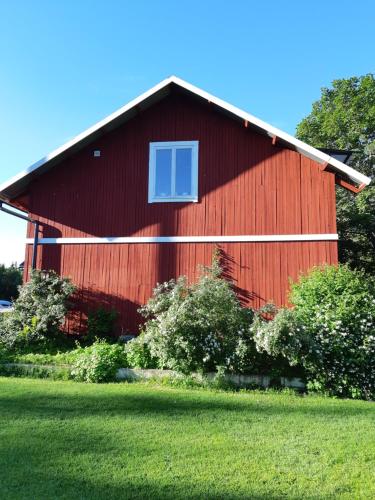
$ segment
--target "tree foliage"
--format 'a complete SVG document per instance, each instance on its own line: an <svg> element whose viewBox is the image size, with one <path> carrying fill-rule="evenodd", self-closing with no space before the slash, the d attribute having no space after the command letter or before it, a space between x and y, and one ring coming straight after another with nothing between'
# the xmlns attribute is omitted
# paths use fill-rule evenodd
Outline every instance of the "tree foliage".
<svg viewBox="0 0 375 500"><path fill-rule="evenodd" d="M8 300L10 301L16 299L18 296L18 288L22 283L22 274L18 267L14 265L7 267L4 265L0 265L0 300Z"/></svg>
<svg viewBox="0 0 375 500"><path fill-rule="evenodd" d="M371 177L375 177L375 78L372 73L365 76L334 80L331 88L323 88L321 92L321 98L313 104L311 113L301 121L297 128L296 134L298 138L316 147L349 150L355 151L349 164L354 168ZM361 267L371 272L375 272L375 186L371 185L356 196L341 188L337 188L337 212L338 230L340 238L339 252L341 261L349 263L353 267Z"/></svg>

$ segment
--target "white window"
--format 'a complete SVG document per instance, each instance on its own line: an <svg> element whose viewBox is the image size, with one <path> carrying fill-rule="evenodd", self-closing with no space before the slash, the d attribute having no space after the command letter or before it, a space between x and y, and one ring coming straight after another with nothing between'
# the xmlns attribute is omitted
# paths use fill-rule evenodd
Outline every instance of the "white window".
<svg viewBox="0 0 375 500"><path fill-rule="evenodd" d="M162 202L183 202L190 201L194 202L198 201L198 141L179 141L177 142L156 142L150 143L149 174L149 195L148 199L149 203Z"/></svg>

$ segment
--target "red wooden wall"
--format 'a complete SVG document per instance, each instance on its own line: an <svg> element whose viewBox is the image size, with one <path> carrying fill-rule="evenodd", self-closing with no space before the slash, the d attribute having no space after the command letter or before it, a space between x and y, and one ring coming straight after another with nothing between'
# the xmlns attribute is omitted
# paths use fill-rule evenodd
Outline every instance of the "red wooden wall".
<svg viewBox="0 0 375 500"><path fill-rule="evenodd" d="M121 318L119 325L120 329L135 331L142 318L135 312L149 297L156 283L184 274L195 280L197 276L197 269L200 264L210 264L215 245L204 243L180 243L176 244L118 244L45 246L39 254L38 268L55 269L65 276L70 276L80 289L76 318L84 325L85 311L96 308L98 303L114 308L120 312ZM281 305L286 303L286 294L289 278L296 279L300 270L306 270L319 263L337 263L337 251L335 242L291 242L273 243L224 243L220 245L226 276L233 281L235 289L243 303L257 308L268 301ZM29 244L28 261L31 257L31 248Z"/></svg>
<svg viewBox="0 0 375 500"><path fill-rule="evenodd" d="M316 163L289 149L272 145L271 139L218 112L214 107L176 92L57 166L34 182L29 191L30 213L42 222L42 237L129 236L302 234L336 232L334 174L322 171ZM140 320L135 310L146 301L156 283L183 273L193 278L198 264L210 263L214 244L166 244L112 244L46 245L39 248L38 267L51 268L71 278L80 287L83 309L92 308L100 301L121 311L120 326L133 331ZM296 278L298 273L318 264L337 262L337 244L333 242L286 242L282 243L228 243L220 245L228 266L227 271L245 302L256 307L269 300L285 304L289 277ZM199 202L147 204L149 141L199 140ZM93 157L93 149L101 149L101 158ZM27 250L26 269L30 263L31 251Z"/></svg>

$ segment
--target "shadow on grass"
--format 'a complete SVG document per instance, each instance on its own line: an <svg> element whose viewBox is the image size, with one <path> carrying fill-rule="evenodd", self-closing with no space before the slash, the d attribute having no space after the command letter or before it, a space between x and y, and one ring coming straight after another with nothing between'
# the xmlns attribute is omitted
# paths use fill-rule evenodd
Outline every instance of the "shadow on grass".
<svg viewBox="0 0 375 500"><path fill-rule="evenodd" d="M249 393L249 397L230 393L213 393L209 391L192 391L181 389L159 390L149 386L140 386L139 393L133 384L103 385L71 385L68 392L63 385L55 382L55 392L47 394L37 386L33 392L0 395L0 413L13 413L20 416L33 416L37 418L50 418L54 416L61 418L73 416L84 418L88 415L97 416L125 416L141 414L153 414L171 418L191 414L222 412L244 414L244 413L268 416L291 415L299 415L310 416L314 418L366 416L375 419L375 403L343 400L306 398L279 394L276 401L266 394L260 394L254 401L254 394Z"/></svg>
<svg viewBox="0 0 375 500"><path fill-rule="evenodd" d="M191 480L191 482L181 481L176 486L176 481L171 478L166 482L161 476L160 480L153 480L143 477L137 480L130 477L124 477L117 485L115 481L104 481L65 476L61 474L39 473L30 468L29 472L33 475L33 479L40 487L31 490L32 495L35 491L36 497L28 496L26 491L31 492L20 485L14 485L10 483L4 491L8 493L7 498L20 498L24 499L28 498L69 500L73 499L88 500L96 500L107 499L120 500L124 499L129 500L196 500L200 499L211 500L242 500L246 499L259 500L273 500L284 498L299 500L298 496L275 495L271 493L260 494L252 491L252 487L243 488L236 494L227 487L214 488L211 482ZM303 498L307 500L317 499L322 497L308 495ZM25 490L25 496L21 492Z"/></svg>
<svg viewBox="0 0 375 500"><path fill-rule="evenodd" d="M217 499L239 500L244 498L258 500L275 500L280 498L301 499L298 495L285 495L285 490L289 490L291 486L287 483L280 485L280 478L273 484L271 475L267 485L262 477L262 469L253 475L241 473L241 477L233 477L236 473L236 466L227 468L224 455L219 455L210 461L204 453L197 452L198 456L191 455L189 450L184 450L183 462L174 463L173 459L176 449L170 450L168 444L160 450L153 442L142 441L137 435L119 436L115 432L109 433L105 426L101 429L80 428L80 433L73 425L62 428L55 423L51 428L46 426L31 428L28 432L26 424L22 429L27 435L20 432L14 438L10 437L0 442L0 497L6 499L79 499L83 500L110 499L151 499L155 500L202 499L212 500ZM310 500L322 497L305 494L304 498ZM164 459L169 452L172 456L170 464ZM206 466L210 469L210 473L199 473ZM217 460L217 468L213 467L212 460ZM235 457L233 448L230 455Z"/></svg>

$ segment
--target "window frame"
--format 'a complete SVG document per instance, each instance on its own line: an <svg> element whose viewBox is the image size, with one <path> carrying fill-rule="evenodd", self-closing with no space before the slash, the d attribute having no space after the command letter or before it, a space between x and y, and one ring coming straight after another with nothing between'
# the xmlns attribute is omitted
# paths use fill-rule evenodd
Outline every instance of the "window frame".
<svg viewBox="0 0 375 500"><path fill-rule="evenodd" d="M148 202L150 203L181 202L198 202L198 157L199 141L195 140L193 141L174 141L150 142L149 147L149 157ZM156 183L156 151L159 149L172 149L172 158L171 173L172 177L171 182L171 191L175 192L176 157L176 149L185 149L188 147L192 149L191 182L191 195L187 196L182 196L158 197L155 195Z"/></svg>

